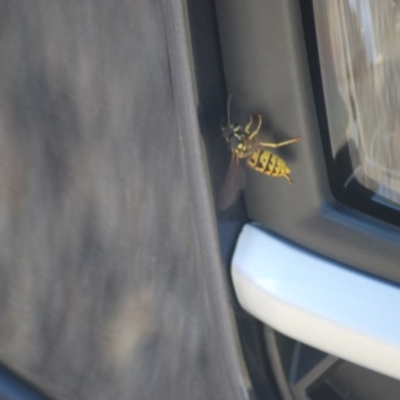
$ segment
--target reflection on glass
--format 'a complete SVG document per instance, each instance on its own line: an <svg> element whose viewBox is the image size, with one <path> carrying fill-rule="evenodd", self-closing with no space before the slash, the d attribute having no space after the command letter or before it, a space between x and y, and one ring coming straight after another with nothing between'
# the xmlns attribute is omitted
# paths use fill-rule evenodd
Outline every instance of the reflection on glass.
<svg viewBox="0 0 400 400"><path fill-rule="evenodd" d="M400 204L400 0L332 0L326 1L314 0L314 7L317 30L317 36L333 154L334 159L343 147L348 146L353 169L349 174L347 181L355 178L364 186L391 201Z"/></svg>

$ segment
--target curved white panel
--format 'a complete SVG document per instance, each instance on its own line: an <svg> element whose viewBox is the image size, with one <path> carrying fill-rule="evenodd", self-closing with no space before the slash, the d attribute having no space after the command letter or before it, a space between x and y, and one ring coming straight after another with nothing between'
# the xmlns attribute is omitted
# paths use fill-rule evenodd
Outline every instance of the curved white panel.
<svg viewBox="0 0 400 400"><path fill-rule="evenodd" d="M351 270L339 264L302 250L250 225L246 225L239 238L232 262L232 275L235 290L240 303L248 312L272 327L288 336L349 361L393 377L400 380L400 288L369 276Z"/></svg>

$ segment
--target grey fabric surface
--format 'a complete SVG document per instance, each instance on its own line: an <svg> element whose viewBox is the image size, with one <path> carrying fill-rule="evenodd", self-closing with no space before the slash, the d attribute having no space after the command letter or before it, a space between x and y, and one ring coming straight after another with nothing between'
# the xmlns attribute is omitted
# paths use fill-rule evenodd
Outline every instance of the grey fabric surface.
<svg viewBox="0 0 400 400"><path fill-rule="evenodd" d="M2 0L0 7L0 361L53 397L59 399L232 399L238 397L224 348L223 328L213 308L214 297L208 298L202 253L208 250L200 243L188 170L183 157L182 140L172 86L164 3L156 0L51 0L18 1Z"/></svg>

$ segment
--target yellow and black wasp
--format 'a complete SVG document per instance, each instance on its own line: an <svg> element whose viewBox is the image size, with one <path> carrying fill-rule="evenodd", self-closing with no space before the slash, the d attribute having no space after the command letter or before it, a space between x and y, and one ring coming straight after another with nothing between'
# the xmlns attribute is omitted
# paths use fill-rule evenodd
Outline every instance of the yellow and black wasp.
<svg viewBox="0 0 400 400"><path fill-rule="evenodd" d="M227 104L227 122L225 126L221 123L221 128L224 137L229 144L232 155L231 161L219 195L218 203L221 210L229 208L235 201L239 193L243 186L243 181L240 168L240 159L247 159L247 163L249 167L263 174L274 177L284 177L291 185L293 182L290 176L291 171L283 159L264 148L277 148L298 142L302 138L299 136L291 139L276 143L264 142L260 141L258 135L262 125L262 116L258 114L258 123L256 127L253 131L251 129L253 125L253 116L250 115L248 124L244 128L240 125L231 121L230 116L230 104L232 96L229 96Z"/></svg>

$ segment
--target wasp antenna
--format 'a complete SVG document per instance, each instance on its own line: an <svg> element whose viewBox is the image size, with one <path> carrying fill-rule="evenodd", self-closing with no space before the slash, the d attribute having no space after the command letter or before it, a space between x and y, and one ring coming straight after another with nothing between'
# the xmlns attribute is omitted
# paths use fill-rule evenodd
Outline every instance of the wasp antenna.
<svg viewBox="0 0 400 400"><path fill-rule="evenodd" d="M229 95L227 102L227 116L228 122L227 120L228 127L231 123L230 114L230 107L231 101L233 96L231 95Z"/></svg>
<svg viewBox="0 0 400 400"><path fill-rule="evenodd" d="M231 124L230 113L230 105L232 97L232 95L230 95L228 96L227 105L227 118L226 125L224 125L224 119L221 119L220 123L220 127L222 131L226 130Z"/></svg>
<svg viewBox="0 0 400 400"><path fill-rule="evenodd" d="M225 126L224 123L224 118L222 118L220 122L220 127L222 131L226 130L226 129L228 125Z"/></svg>

